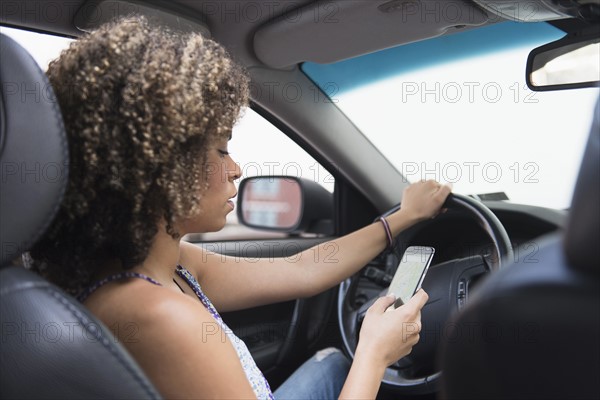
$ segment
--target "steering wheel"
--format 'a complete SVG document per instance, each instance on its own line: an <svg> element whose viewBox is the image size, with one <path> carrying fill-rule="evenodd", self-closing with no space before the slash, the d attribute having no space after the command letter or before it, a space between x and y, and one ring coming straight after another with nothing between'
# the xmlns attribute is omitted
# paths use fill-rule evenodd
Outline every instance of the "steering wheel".
<svg viewBox="0 0 600 400"><path fill-rule="evenodd" d="M462 308L468 300L470 290L477 279L502 267L504 263L513 258L512 246L506 230L493 212L479 201L469 197L457 194L450 194L443 207L451 211L455 210L467 215L482 227L492 244L491 254L471 256L447 261L431 266L422 285L430 297L421 314L422 328L419 342L413 348L410 354L386 369L383 384L391 387L396 393L411 394L426 394L435 392L441 372L435 370L435 358L437 346L444 335L468 334L467 332L456 332L445 325L451 313ZM387 294L387 288L365 303L357 307L356 302L357 287L362 271L340 284L338 296L338 318L342 337L346 351L353 357L356 347L362 319L370 305L379 297ZM408 245L396 241L394 252L399 260ZM400 204L386 212L384 216L391 214L399 209Z"/></svg>

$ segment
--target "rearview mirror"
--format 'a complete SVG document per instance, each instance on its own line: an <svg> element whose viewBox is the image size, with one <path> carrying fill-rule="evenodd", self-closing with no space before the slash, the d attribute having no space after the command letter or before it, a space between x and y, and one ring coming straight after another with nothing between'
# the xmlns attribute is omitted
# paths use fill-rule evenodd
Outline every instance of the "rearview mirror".
<svg viewBox="0 0 600 400"><path fill-rule="evenodd" d="M240 184L238 198L238 220L243 224L252 228L292 233L310 233L333 234L333 195L315 182L302 178L287 176L262 176L244 179Z"/></svg>
<svg viewBox="0 0 600 400"><path fill-rule="evenodd" d="M579 32L565 37L559 40L532 50L528 57L526 71L526 81L529 88L534 91L546 91L600 86L600 31L596 29L592 31Z"/></svg>

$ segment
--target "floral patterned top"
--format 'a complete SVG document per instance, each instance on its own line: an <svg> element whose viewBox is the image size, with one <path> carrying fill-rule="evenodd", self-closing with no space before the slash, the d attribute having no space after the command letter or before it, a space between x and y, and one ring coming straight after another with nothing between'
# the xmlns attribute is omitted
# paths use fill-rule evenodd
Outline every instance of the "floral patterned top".
<svg viewBox="0 0 600 400"><path fill-rule="evenodd" d="M233 332L225 323L209 299L202 291L199 283L187 269L179 265L175 271L192 289L202 303L208 310L215 319L234 347L240 359L242 367L255 394L258 399L274 399L271 389L266 379L256 364L244 342L236 336Z"/></svg>

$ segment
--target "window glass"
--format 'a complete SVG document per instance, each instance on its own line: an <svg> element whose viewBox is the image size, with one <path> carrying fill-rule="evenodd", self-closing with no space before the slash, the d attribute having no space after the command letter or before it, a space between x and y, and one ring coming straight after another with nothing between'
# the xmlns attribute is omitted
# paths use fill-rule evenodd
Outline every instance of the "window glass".
<svg viewBox="0 0 600 400"><path fill-rule="evenodd" d="M46 71L50 61L58 57L61 51L69 46L73 39L50 35L34 32L0 26L0 32L12 38L29 52L42 69Z"/></svg>

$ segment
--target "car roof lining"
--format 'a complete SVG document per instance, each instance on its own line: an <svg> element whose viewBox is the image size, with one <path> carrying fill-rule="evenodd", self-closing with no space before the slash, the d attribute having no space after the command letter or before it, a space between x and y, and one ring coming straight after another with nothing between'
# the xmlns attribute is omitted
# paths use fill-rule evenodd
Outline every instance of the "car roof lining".
<svg viewBox="0 0 600 400"><path fill-rule="evenodd" d="M463 0L444 2L433 0L376 0L366 1L330 0L326 1L304 0L281 0L274 2L269 0L216 2L204 0L154 0L143 2L180 15L194 16L207 26L212 37L226 47L236 60L247 67L260 65L284 69L304 61L333 62L395 46L503 21L500 17L489 15L471 1ZM0 24L76 38L83 33L76 26L77 14L91 13L90 20L94 21L93 12L100 0L63 0L48 2L28 0L19 2L4 2L0 14ZM551 21L562 30L576 29L581 23L577 19ZM116 5L126 2L117 0L113 8L116 16L125 11ZM107 20L104 16L96 19L98 23ZM141 0L125 0L136 5Z"/></svg>
<svg viewBox="0 0 600 400"><path fill-rule="evenodd" d="M158 0L143 2L136 0L127 0L133 7L122 7L126 1L104 0L112 5L102 7L102 15L98 14L100 0L64 0L49 2L32 1L12 2L2 6L1 23L74 37L83 34L75 25L80 24L82 16L86 17L87 27L102 23L118 15L129 14L138 7L141 12L148 3L165 11L180 15L194 16L207 26L213 37L228 48L230 52L246 66L266 64L272 67L286 67L302 61L331 62L388 47L440 35L457 25L478 26L489 22L485 13L471 2L462 0L445 3L434 0L410 1L401 1L402 7L388 7L387 12L383 5L397 1L346 1L282 0L276 2L265 0L248 2L240 1L215 2L211 1L172 1ZM419 10L407 9L406 4L424 4ZM107 11L115 15L105 15ZM373 31L376 38L373 42ZM322 40L311 40L317 37Z"/></svg>

